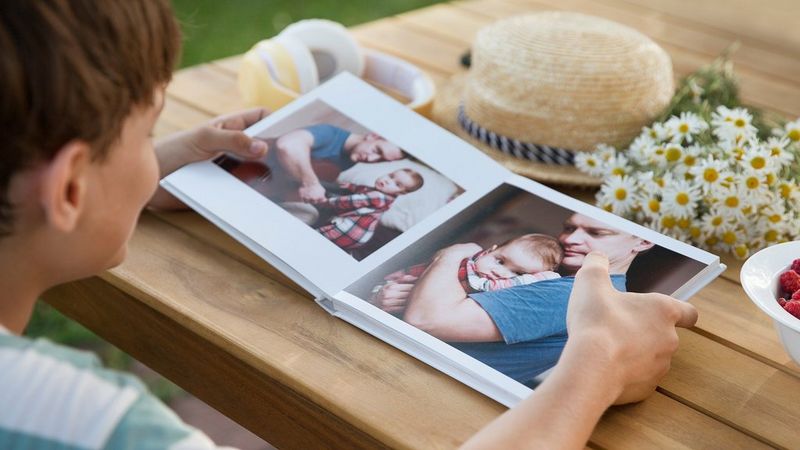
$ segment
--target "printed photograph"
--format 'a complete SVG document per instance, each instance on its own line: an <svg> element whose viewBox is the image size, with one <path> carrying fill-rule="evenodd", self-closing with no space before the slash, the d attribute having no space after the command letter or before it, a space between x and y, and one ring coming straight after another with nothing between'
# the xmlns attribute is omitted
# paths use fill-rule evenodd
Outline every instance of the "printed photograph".
<svg viewBox="0 0 800 450"><path fill-rule="evenodd" d="M316 231L357 260L361 260L462 193L462 189L454 182L415 158L412 149L404 149L366 128L318 99L255 136L268 144L268 154L261 161L245 161L226 155L214 161L224 169Z"/></svg>
<svg viewBox="0 0 800 450"><path fill-rule="evenodd" d="M611 283L619 291L672 293L705 268L705 264L613 227L601 221L555 204L510 185L504 184L346 289L350 293L443 341L523 384L534 386L536 377L555 365L566 342L566 311L575 275L589 251L601 251L608 255Z"/></svg>

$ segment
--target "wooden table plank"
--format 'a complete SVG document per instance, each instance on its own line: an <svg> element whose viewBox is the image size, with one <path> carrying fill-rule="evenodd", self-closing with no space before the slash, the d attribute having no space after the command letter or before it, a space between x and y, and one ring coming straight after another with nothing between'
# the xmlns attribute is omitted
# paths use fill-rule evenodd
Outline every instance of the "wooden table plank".
<svg viewBox="0 0 800 450"><path fill-rule="evenodd" d="M793 0L759 2L744 0L705 0L700 2L692 0L624 0L633 11L654 10L670 15L680 20L697 23L709 28L720 30L742 36L744 41L767 48L779 49L796 58L800 58L800 30L797 26L798 3ZM634 7L639 5L640 9Z"/></svg>

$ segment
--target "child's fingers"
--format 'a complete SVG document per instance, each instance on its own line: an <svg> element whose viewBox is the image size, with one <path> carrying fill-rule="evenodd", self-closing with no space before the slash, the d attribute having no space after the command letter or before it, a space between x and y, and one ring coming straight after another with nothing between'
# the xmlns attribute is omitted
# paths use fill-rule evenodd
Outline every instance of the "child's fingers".
<svg viewBox="0 0 800 450"><path fill-rule="evenodd" d="M230 130L243 130L267 116L269 111L263 108L254 108L247 110L238 112L219 117L213 121L213 126L219 128Z"/></svg>
<svg viewBox="0 0 800 450"><path fill-rule="evenodd" d="M268 147L265 141L257 139L251 138L241 131L227 130L211 127L205 127L198 133L196 141L197 147L207 153L229 152L248 159L262 157L266 154Z"/></svg>

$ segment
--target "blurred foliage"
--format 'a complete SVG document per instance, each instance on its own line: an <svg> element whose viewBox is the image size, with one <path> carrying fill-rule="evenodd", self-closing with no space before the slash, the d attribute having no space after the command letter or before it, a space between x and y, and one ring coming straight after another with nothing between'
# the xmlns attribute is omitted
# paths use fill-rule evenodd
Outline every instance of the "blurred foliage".
<svg viewBox="0 0 800 450"><path fill-rule="evenodd" d="M184 35L184 49L181 68L245 52L260 40L272 37L288 25L301 19L314 18L325 18L350 26L441 2L441 0L313 0L233 0L224 2L217 0L172 0L175 12L181 22Z"/></svg>

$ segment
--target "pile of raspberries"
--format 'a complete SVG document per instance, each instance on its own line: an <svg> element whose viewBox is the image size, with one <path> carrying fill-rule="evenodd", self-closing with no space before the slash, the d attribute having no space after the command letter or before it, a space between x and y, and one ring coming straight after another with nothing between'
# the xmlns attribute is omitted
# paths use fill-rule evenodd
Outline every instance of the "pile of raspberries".
<svg viewBox="0 0 800 450"><path fill-rule="evenodd" d="M783 295L778 300L779 304L788 312L800 320L800 258L793 260L790 270L780 274L779 283Z"/></svg>

